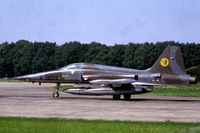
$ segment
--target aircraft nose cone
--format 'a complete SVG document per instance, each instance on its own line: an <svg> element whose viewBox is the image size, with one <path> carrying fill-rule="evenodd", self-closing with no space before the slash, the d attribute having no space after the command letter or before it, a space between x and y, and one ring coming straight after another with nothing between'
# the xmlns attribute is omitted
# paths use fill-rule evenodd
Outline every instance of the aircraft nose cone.
<svg viewBox="0 0 200 133"><path fill-rule="evenodd" d="M26 76L20 76L12 78L12 79L16 80L20 80L29 81L30 79L30 77Z"/></svg>
<svg viewBox="0 0 200 133"><path fill-rule="evenodd" d="M13 79L27 81L27 82L30 81L39 80L41 75L42 74L37 73L35 74L30 74L21 76L15 77Z"/></svg>

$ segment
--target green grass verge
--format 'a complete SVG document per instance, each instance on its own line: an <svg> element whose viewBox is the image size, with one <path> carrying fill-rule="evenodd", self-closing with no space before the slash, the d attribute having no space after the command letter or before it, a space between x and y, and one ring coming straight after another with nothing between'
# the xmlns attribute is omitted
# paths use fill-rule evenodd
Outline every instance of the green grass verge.
<svg viewBox="0 0 200 133"><path fill-rule="evenodd" d="M71 132L78 133L170 133L189 133L187 132L194 133L200 133L200 123L188 123L168 122L170 121L164 122L145 122L123 121L115 121L93 120L89 120L69 119L47 118L48 119L42 118L25 118L5 117L0 117L0 133L54 133L73 133Z"/></svg>
<svg viewBox="0 0 200 133"><path fill-rule="evenodd" d="M59 90L70 89L74 88L74 86L70 85L61 85L61 88L60 86ZM50 90L52 90L56 89L56 86L51 86L47 87L44 87Z"/></svg>
<svg viewBox="0 0 200 133"><path fill-rule="evenodd" d="M26 81L19 80L7 79L0 79L0 82L24 82Z"/></svg>
<svg viewBox="0 0 200 133"><path fill-rule="evenodd" d="M176 86L162 87L158 87L154 88L154 91L149 93L143 94L146 95L162 96L175 96L190 97L200 97L200 84L196 84L194 85L184 85Z"/></svg>

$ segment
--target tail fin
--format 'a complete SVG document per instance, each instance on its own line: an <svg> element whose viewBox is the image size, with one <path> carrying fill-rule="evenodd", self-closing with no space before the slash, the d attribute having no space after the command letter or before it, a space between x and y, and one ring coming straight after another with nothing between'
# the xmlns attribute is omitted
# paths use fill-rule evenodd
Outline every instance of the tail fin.
<svg viewBox="0 0 200 133"><path fill-rule="evenodd" d="M171 46L169 45L160 56L158 59L154 64L149 70L149 71L153 73L170 74L175 74L177 75L182 74L186 74L186 73L183 60L182 54L180 48L177 46Z"/></svg>

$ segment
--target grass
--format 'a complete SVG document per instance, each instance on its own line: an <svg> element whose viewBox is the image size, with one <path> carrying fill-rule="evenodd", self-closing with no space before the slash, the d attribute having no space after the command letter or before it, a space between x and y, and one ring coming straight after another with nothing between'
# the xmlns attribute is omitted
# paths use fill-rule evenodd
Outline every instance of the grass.
<svg viewBox="0 0 200 133"><path fill-rule="evenodd" d="M0 79L0 82L24 82L26 81L19 80L7 79Z"/></svg>
<svg viewBox="0 0 200 133"><path fill-rule="evenodd" d="M154 88L154 91L149 93L143 94L146 95L161 96L178 96L182 97L180 96L185 97L200 97L200 84L196 84L194 85L186 85L174 86L162 87L158 87Z"/></svg>
<svg viewBox="0 0 200 133"><path fill-rule="evenodd" d="M74 86L72 85L61 85L61 88L60 86L59 90L70 89L74 88ZM47 86L49 87L44 87L50 90L52 90L56 89L56 86Z"/></svg>
<svg viewBox="0 0 200 133"><path fill-rule="evenodd" d="M114 121L94 120L90 120L70 119L46 118L30 118L4 117L0 117L0 133L54 133L64 133L68 132L81 133L170 133L189 133L187 132L194 133L200 133L200 123L187 123L169 122L171 121L163 122L146 122L124 121Z"/></svg>

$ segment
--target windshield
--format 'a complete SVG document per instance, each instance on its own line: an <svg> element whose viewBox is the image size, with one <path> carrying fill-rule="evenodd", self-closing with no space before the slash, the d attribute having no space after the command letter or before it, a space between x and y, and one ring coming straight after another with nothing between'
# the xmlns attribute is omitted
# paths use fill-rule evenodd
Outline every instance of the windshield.
<svg viewBox="0 0 200 133"><path fill-rule="evenodd" d="M74 64L70 64L61 68L62 69L78 69L82 68L83 64L84 63L72 63Z"/></svg>

